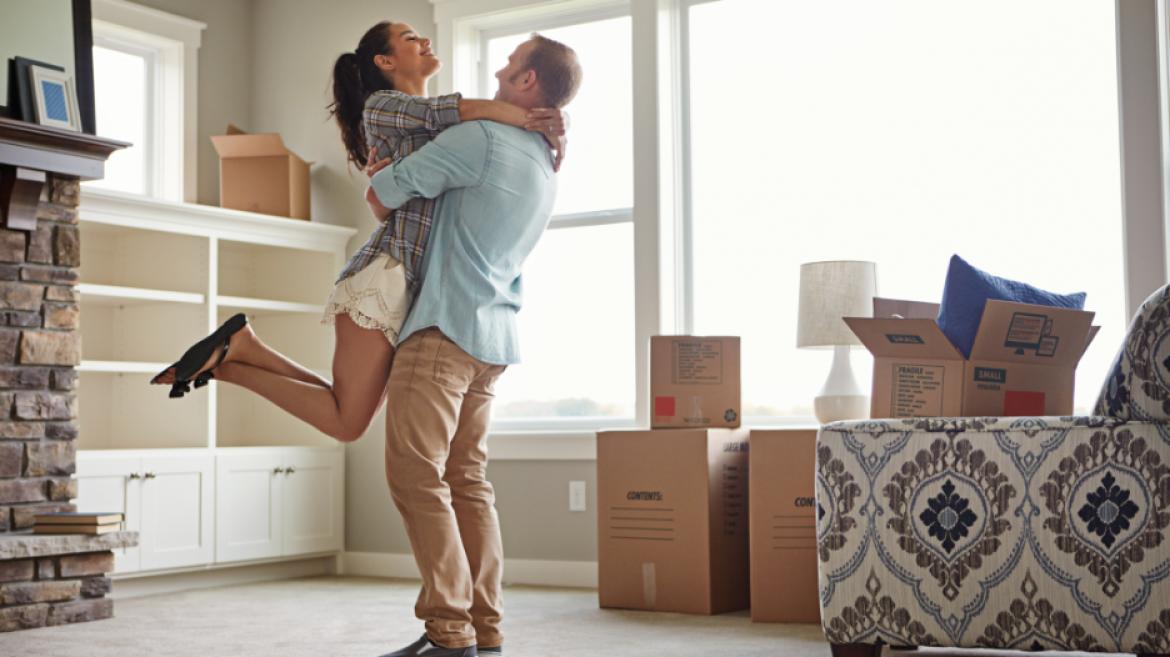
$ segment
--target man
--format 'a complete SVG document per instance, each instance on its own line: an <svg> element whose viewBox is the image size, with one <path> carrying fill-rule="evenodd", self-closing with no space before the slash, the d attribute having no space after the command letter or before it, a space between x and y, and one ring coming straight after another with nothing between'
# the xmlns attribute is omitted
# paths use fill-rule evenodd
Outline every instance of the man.
<svg viewBox="0 0 1170 657"><path fill-rule="evenodd" d="M519 362L515 318L521 304L520 268L546 227L556 194L553 161L542 135L490 122L472 121L447 129L424 148L372 176L371 187L381 205L394 209L413 197L442 197L422 268L422 287L402 331L388 385L386 469L392 496L403 518L423 582L415 613L425 623L426 633L419 641L385 657L475 657L502 653L501 615L502 547L492 485L486 481L486 441L494 383L508 364ZM496 74L500 86L495 98L526 108L564 107L576 93L582 73L574 51L559 43L535 34L512 53L506 66Z"/></svg>

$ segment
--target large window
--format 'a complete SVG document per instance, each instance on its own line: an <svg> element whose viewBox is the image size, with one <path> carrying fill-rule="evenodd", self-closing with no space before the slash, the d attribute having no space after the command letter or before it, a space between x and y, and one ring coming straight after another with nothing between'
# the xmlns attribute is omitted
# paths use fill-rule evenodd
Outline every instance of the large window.
<svg viewBox="0 0 1170 657"><path fill-rule="evenodd" d="M558 177L558 195L550 228L524 267L524 307L518 317L524 362L511 368L498 385L494 414L497 428L595 426L633 421L635 393L632 190L631 36L629 15L608 13L568 21L504 25L480 33L481 46L480 93L488 97L495 92L494 72L506 65L508 55L534 31L568 44L576 51L587 74L580 92L567 109L572 119L566 158Z"/></svg>
<svg viewBox="0 0 1170 657"><path fill-rule="evenodd" d="M812 399L828 374L831 353L795 349L799 264L819 260L857 259L877 262L879 295L938 302L952 252L987 271L1059 292L1084 291L1102 329L1077 370L1076 411L1089 411L1125 329L1114 3L1097 0L983 0L977 4L923 0L854 0L826 3L785 0L722 0L689 7L689 68L694 332L743 336L744 413L758 417L811 416ZM854 369L867 386L872 362L863 350L854 354Z"/></svg>

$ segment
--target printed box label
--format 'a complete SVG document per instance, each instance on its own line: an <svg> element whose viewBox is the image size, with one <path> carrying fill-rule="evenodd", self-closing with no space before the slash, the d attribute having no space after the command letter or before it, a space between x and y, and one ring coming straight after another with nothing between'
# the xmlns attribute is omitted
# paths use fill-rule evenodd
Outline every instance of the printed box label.
<svg viewBox="0 0 1170 657"><path fill-rule="evenodd" d="M886 337L889 342L896 344L923 344L925 343L922 337L918 335L908 334L886 334Z"/></svg>
<svg viewBox="0 0 1170 657"><path fill-rule="evenodd" d="M674 384L695 385L718 385L722 383L723 373L723 363L722 342L715 340L685 340L672 343L673 355L673 380Z"/></svg>
<svg viewBox="0 0 1170 657"><path fill-rule="evenodd" d="M909 417L938 416L942 415L943 401L943 384L945 368L941 366L933 366L914 364L901 364L893 363L892 384L891 417Z"/></svg>
<svg viewBox="0 0 1170 657"><path fill-rule="evenodd" d="M1002 384L1006 384L1006 369L992 368L976 367L974 371L974 381L979 382Z"/></svg>

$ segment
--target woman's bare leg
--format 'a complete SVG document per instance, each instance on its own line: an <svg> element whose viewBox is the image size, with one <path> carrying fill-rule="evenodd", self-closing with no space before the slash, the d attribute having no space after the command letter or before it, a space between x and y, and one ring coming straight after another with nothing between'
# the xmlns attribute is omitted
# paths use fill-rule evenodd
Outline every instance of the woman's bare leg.
<svg viewBox="0 0 1170 657"><path fill-rule="evenodd" d="M240 362L299 381L330 389L332 384L316 373L304 367L270 347L257 336L250 324L246 325L230 337L227 355L223 362ZM168 368L163 376L159 377L158 385L171 385L174 381L174 368ZM220 350L218 349L198 372L204 371L215 364ZM338 321L342 316L352 324L347 315L338 315Z"/></svg>
<svg viewBox="0 0 1170 657"><path fill-rule="evenodd" d="M224 362L240 362L296 380L327 388L331 387L330 382L311 370L304 367L270 347L259 338L249 324L232 336L230 348ZM342 314L336 317L338 326L343 319L354 328L358 328L347 315ZM340 326L335 329L335 339L340 348ZM385 337L380 331L373 331L382 341L387 342ZM333 374L336 376L336 366Z"/></svg>
<svg viewBox="0 0 1170 657"><path fill-rule="evenodd" d="M355 440L363 434L384 400L394 349L382 331L360 328L344 313L336 317L332 383L268 347L247 326L232 336L227 356L213 371L216 379L244 387L264 397L286 411L336 439L345 442ZM169 372L161 383L173 382L173 372Z"/></svg>

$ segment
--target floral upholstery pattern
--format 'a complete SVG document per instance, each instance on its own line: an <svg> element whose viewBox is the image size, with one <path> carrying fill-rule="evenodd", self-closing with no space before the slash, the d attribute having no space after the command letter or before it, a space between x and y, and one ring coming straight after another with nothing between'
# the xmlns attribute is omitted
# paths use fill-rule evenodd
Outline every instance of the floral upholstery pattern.
<svg viewBox="0 0 1170 657"><path fill-rule="evenodd" d="M817 452L818 557L823 627L830 642L1010 649L1156 653L1170 652L1170 438L1163 422L1128 421L1114 417L1068 418L915 418L834 423L820 429ZM1161 321L1170 333L1170 316Z"/></svg>
<svg viewBox="0 0 1170 657"><path fill-rule="evenodd" d="M1153 293L1142 305L1132 321L1123 344L1115 359L1094 411L1098 415L1134 420L1170 422L1170 284ZM1164 433L1169 427L1162 427Z"/></svg>

